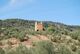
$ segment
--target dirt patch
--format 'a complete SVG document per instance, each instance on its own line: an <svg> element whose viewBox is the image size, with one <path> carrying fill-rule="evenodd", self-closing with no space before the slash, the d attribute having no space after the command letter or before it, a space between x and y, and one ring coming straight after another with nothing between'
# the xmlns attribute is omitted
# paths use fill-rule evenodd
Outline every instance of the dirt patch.
<svg viewBox="0 0 80 54"><path fill-rule="evenodd" d="M39 35L38 38L41 40L49 40L48 37L47 37L43 35Z"/></svg>
<svg viewBox="0 0 80 54"><path fill-rule="evenodd" d="M21 43L20 42L18 39L14 38L10 38L9 40L8 38L8 42L9 42L13 45Z"/></svg>
<svg viewBox="0 0 80 54"><path fill-rule="evenodd" d="M31 38L26 41L22 42L22 44L27 46L28 48L31 47L32 47L34 41L35 42L36 42L44 40L49 40L48 37L41 35L37 36L32 36Z"/></svg>
<svg viewBox="0 0 80 54"><path fill-rule="evenodd" d="M47 37L43 35L36 35L38 36L33 36L30 38L22 42L20 42L21 41L15 38L11 38L4 41L7 41L5 45L1 46L0 47L3 48L8 47L10 45L13 47L11 48L19 46L20 43L23 45L24 45L29 48L32 47L34 41L35 42L36 42L44 40L49 40L48 37Z"/></svg>

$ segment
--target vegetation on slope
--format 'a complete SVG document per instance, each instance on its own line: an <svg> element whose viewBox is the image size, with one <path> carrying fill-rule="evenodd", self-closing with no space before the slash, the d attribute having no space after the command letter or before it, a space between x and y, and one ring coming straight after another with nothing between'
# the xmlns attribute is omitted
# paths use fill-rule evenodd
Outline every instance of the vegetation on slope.
<svg viewBox="0 0 80 54"><path fill-rule="evenodd" d="M53 22L47 21L43 21L43 24L45 28L45 31L34 31L34 27L35 21L26 20L20 19L7 19L5 20L0 20L0 54L80 54L80 26L75 26L67 25L60 23ZM46 39L42 36L44 36L48 39ZM35 40L32 40L33 39Z"/></svg>

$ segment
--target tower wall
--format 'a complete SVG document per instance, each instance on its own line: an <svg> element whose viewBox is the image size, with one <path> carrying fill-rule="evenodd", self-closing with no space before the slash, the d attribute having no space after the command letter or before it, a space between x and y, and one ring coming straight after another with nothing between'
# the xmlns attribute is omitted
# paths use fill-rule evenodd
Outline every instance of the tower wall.
<svg viewBox="0 0 80 54"><path fill-rule="evenodd" d="M40 23L35 22L35 31L38 31L43 30L43 26L42 22Z"/></svg>
<svg viewBox="0 0 80 54"><path fill-rule="evenodd" d="M35 22L35 31L37 31L37 22Z"/></svg>

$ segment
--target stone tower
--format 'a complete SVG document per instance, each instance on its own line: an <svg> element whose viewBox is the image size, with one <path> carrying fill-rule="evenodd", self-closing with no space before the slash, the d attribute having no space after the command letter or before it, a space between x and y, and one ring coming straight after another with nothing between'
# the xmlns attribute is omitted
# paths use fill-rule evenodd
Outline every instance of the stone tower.
<svg viewBox="0 0 80 54"><path fill-rule="evenodd" d="M39 22L35 22L35 31L39 31L44 30L44 28L42 22L38 23Z"/></svg>

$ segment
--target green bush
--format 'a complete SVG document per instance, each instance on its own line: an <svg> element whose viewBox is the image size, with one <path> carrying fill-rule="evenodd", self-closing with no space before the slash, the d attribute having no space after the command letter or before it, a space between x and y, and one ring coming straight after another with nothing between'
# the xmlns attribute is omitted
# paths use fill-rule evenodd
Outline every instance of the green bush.
<svg viewBox="0 0 80 54"><path fill-rule="evenodd" d="M19 33L18 32L18 36L14 36L22 42L24 39L26 33L23 31Z"/></svg>
<svg viewBox="0 0 80 54"><path fill-rule="evenodd" d="M22 45L16 48L16 54L31 54L30 50L25 46L22 46Z"/></svg>
<svg viewBox="0 0 80 54"><path fill-rule="evenodd" d="M77 50L76 45L72 45L70 46L72 51L75 52Z"/></svg>
<svg viewBox="0 0 80 54"><path fill-rule="evenodd" d="M72 54L70 50L65 46L60 46L58 51L59 52L55 54Z"/></svg>
<svg viewBox="0 0 80 54"><path fill-rule="evenodd" d="M32 47L32 54L54 54L54 48L52 43L48 41L43 41L36 43L34 47L33 49Z"/></svg>
<svg viewBox="0 0 80 54"><path fill-rule="evenodd" d="M80 37L79 35L77 39L80 41Z"/></svg>
<svg viewBox="0 0 80 54"><path fill-rule="evenodd" d="M77 32L72 32L74 33L70 33L70 35L73 39L77 40L77 39L79 35L79 33Z"/></svg>
<svg viewBox="0 0 80 54"><path fill-rule="evenodd" d="M75 52L78 54L80 54L80 48Z"/></svg>
<svg viewBox="0 0 80 54"><path fill-rule="evenodd" d="M13 49L6 52L8 54L31 54L30 50L25 46L21 45L19 46L15 49L13 51Z"/></svg>
<svg viewBox="0 0 80 54"><path fill-rule="evenodd" d="M1 47L0 50L0 54L5 54L5 52Z"/></svg>

